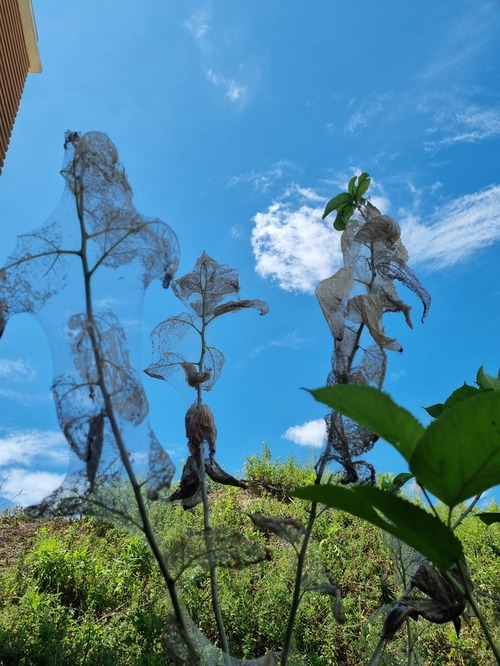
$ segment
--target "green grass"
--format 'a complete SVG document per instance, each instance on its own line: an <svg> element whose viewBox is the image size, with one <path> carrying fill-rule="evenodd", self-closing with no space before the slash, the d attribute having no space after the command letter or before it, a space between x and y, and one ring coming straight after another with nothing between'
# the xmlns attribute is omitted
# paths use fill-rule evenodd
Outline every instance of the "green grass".
<svg viewBox="0 0 500 666"><path fill-rule="evenodd" d="M17 529L17 553L0 564L0 665L24 664L85 666L165 664L160 641L169 600L148 547L140 537L93 518L45 521L33 535L26 519L18 514L1 518L3 535ZM300 468L294 459L274 462L266 448L262 455L249 457L244 476L253 483L250 492L231 487L212 491L212 525L246 537L252 552L267 549L272 558L237 570L219 567L220 598L233 656L250 659L281 647L291 598L296 559L293 547L275 536L258 531L247 514L258 512L305 521L308 503L289 499L288 491L312 479L312 465ZM306 590L298 614L293 665L365 665L376 643L384 619L383 604L389 595L400 596L401 588L387 540L377 529L338 511L319 516L308 559L308 581L335 581L342 595L345 623L336 622L334 597ZM181 600L202 632L213 642L217 640L211 603L209 578L203 558L194 558L190 567L184 565L200 550L200 539L192 534L202 528L201 508L186 512L179 506L156 502L151 509L160 542L177 577ZM500 623L500 592L499 525L488 526L470 516L459 529L481 606L498 639ZM466 666L492 663L492 658L475 618L468 619L458 640L451 625L435 626L420 620L411 624L424 664ZM384 651L380 664L407 664L404 628ZM21 548L23 520L26 525L26 537Z"/></svg>

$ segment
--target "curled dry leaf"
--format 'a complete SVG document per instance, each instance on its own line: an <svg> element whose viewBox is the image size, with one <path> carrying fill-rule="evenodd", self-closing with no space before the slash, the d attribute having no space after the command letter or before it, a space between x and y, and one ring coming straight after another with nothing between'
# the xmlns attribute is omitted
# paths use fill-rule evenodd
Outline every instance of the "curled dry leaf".
<svg viewBox="0 0 500 666"><path fill-rule="evenodd" d="M347 313L346 317L352 321L365 324L369 330L374 340L381 348L401 352L402 348L396 339L387 337L382 324L383 306L382 301L377 295L369 294L363 294L351 298L348 303Z"/></svg>
<svg viewBox="0 0 500 666"><path fill-rule="evenodd" d="M411 592L404 595L387 615L382 632L382 637L388 639L392 638L401 626L407 617L416 620L420 616L432 623L443 624L452 621L459 636L461 624L460 618L466 607L466 600L443 575L440 571L427 560L422 560L416 572L411 577L411 586L423 592L427 597L414 597ZM458 580L458 572L452 572L452 575L456 575ZM468 578L468 585L473 586Z"/></svg>
<svg viewBox="0 0 500 666"><path fill-rule="evenodd" d="M201 491L201 476L197 461L194 456L190 455L187 459L182 472L181 480L179 486L169 498L170 502L182 500L182 504L184 509L192 508L202 501Z"/></svg>
<svg viewBox="0 0 500 666"><path fill-rule="evenodd" d="M229 301L214 308L213 315L215 317L231 312L236 312L243 309L255 309L259 311L260 315L264 315L268 313L269 309L268 305L264 301L257 299L247 300Z"/></svg>
<svg viewBox="0 0 500 666"><path fill-rule="evenodd" d="M213 457L205 458L205 468L208 475L215 482L223 484L243 488L247 488L246 483L232 476L222 469L215 459Z"/></svg>
<svg viewBox="0 0 500 666"><path fill-rule="evenodd" d="M184 371L188 385L195 388L208 381L210 378L211 373L209 369L202 372L196 371L196 367L193 363L185 362L181 362L180 364Z"/></svg>
<svg viewBox="0 0 500 666"><path fill-rule="evenodd" d="M342 340L344 336L345 326L345 310L348 298L354 286L353 272L351 267L339 269L334 275L320 282L316 289L316 296L331 332L335 340Z"/></svg>
<svg viewBox="0 0 500 666"><path fill-rule="evenodd" d="M188 446L191 454L195 455L201 445L205 442L209 445L209 449L212 454L215 453L215 444L217 436L217 432L213 414L208 405L195 403L186 411L185 420L186 436L188 439Z"/></svg>

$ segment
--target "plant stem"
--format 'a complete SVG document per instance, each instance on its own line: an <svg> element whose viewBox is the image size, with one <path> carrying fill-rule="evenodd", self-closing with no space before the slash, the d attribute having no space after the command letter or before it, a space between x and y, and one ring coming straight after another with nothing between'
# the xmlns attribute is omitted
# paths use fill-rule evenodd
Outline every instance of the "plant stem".
<svg viewBox="0 0 500 666"><path fill-rule="evenodd" d="M117 446L121 460L132 488L142 525L142 530L150 546L168 590L181 637L187 648L192 664L199 664L199 658L195 648L189 636L175 586L175 581L171 575L156 538L150 521L141 490L141 486L138 482L129 457L114 410L113 404L104 373L105 360L102 353L96 332L97 328L94 316L91 285L92 272L89 268L87 256L87 247L88 235L85 228L85 211L83 202L84 188L77 187L78 179L75 172L75 165L73 161L73 172L75 187L74 191L81 234L81 249L79 253L83 270L86 308L86 317L89 324L88 333L92 345L98 380L105 408L105 413L110 425Z"/></svg>
<svg viewBox="0 0 500 666"><path fill-rule="evenodd" d="M199 447L198 458L198 466L201 479L201 488L203 507L204 529L204 538L209 566L212 605L215 617L222 650L224 654L224 663L230 666L231 662L229 654L229 646L223 620L219 597L216 567L216 562L213 549L213 540L211 532L210 519L210 507L207 490L204 453L203 444ZM200 333L201 343L201 347L200 360L198 365L200 374L205 370L204 361L206 353L206 344L205 333L207 324L205 312L206 308L206 275L205 277L205 284L201 285L202 303L202 325ZM197 391L197 400L198 408L201 409L203 401L202 387L198 384Z"/></svg>
<svg viewBox="0 0 500 666"><path fill-rule="evenodd" d="M458 562L458 565L462 580L464 589L460 592L464 593L466 599L473 609L478 619L486 639L492 650L499 666L500 666L500 649L495 643L488 626L485 621L480 609L467 581L468 577L464 567L465 566L462 562ZM457 582L452 575L448 573L447 576L448 580L458 589Z"/></svg>

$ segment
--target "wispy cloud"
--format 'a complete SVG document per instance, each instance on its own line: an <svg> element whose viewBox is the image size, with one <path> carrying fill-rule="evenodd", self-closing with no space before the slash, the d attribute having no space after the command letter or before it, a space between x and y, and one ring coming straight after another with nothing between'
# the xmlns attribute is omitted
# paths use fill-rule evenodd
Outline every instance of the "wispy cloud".
<svg viewBox="0 0 500 666"><path fill-rule="evenodd" d="M267 349L276 348L286 348L296 350L303 348L305 346L312 344L313 340L312 338L301 337L297 331L292 331L281 337L273 340L266 344L260 345L251 352L250 357L254 358Z"/></svg>
<svg viewBox="0 0 500 666"><path fill-rule="evenodd" d="M425 263L430 269L440 269L452 266L471 257L476 252L500 240L500 185L493 185L481 191L458 198L435 211L431 217L424 222L416 215L409 216L406 220L401 220L402 236L410 254L411 263Z"/></svg>
<svg viewBox="0 0 500 666"><path fill-rule="evenodd" d="M12 359L2 358L0 360L0 378L5 378L12 381L33 381L36 377L36 373L32 366L24 359L16 358Z"/></svg>
<svg viewBox="0 0 500 666"><path fill-rule="evenodd" d="M11 500L23 506L27 506L38 503L45 497L62 484L66 475L47 471L32 471L20 468L14 468L7 471L5 478L1 480L0 492L0 496L9 502Z"/></svg>
<svg viewBox="0 0 500 666"><path fill-rule="evenodd" d="M10 465L22 465L28 467L34 465L65 466L69 460L68 445L62 433L54 430L45 431L33 429L35 430L23 430L11 431L0 436L0 466L4 467Z"/></svg>
<svg viewBox="0 0 500 666"><path fill-rule="evenodd" d="M52 399L49 393L31 393L24 390L18 390L0 387L0 397L17 402L22 405L29 407Z"/></svg>
<svg viewBox="0 0 500 666"><path fill-rule="evenodd" d="M248 183L252 185L256 191L265 193L276 181L282 179L293 166L291 163L284 161L278 161L272 165L272 167L266 171L260 172L253 171L231 177L228 182L228 187L230 187L244 183Z"/></svg>
<svg viewBox="0 0 500 666"><path fill-rule="evenodd" d="M473 105L460 107L455 110L448 108L436 117L435 124L431 131L439 136L435 139L424 141L424 148L429 152L435 152L441 148L462 143L475 143L500 136L500 110L493 108L483 108Z"/></svg>
<svg viewBox="0 0 500 666"><path fill-rule="evenodd" d="M243 69L242 65L235 65L232 70L239 73L230 75L226 74L228 67L227 57L222 64L221 56L227 41L227 35L219 38L214 33L212 18L208 11L202 9L194 11L183 25L192 35L201 54L206 78L211 84L221 89L228 102L242 104L248 97L248 84L243 82L240 77Z"/></svg>
<svg viewBox="0 0 500 666"><path fill-rule="evenodd" d="M440 38L432 50L432 59L424 68L421 77L426 83L446 80L447 85L451 79L456 83L461 78L478 67L478 59L488 48L490 40L497 39L499 21L498 4L495 0L488 0L471 3L467 11L449 15L450 22L442 26Z"/></svg>
<svg viewBox="0 0 500 666"><path fill-rule="evenodd" d="M206 76L208 81L216 86L220 86L224 91L227 99L232 102L242 102L247 93L247 86L238 82L232 78L228 78L219 73L216 72L212 69L207 69Z"/></svg>
<svg viewBox="0 0 500 666"><path fill-rule="evenodd" d="M197 10L184 22L183 27L187 29L202 48L206 45L206 37L210 30L210 17L207 11L200 9Z"/></svg>
<svg viewBox="0 0 500 666"><path fill-rule="evenodd" d="M324 419L315 419L317 420L308 421L301 425L293 426L287 429L282 437L299 445L306 446L320 447L323 445L326 435L326 425Z"/></svg>
<svg viewBox="0 0 500 666"><path fill-rule="evenodd" d="M375 118L383 114L386 120L388 111L392 109L392 105L394 95L390 92L386 93L367 97L358 104L357 109L349 118L344 128L346 132L351 133L368 126ZM349 108L353 106L353 100L350 100L348 106Z"/></svg>

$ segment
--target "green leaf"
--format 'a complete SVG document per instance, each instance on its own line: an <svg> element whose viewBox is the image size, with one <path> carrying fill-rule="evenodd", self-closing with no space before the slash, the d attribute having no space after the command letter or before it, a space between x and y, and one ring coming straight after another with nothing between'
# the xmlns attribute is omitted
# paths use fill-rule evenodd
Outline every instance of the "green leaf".
<svg viewBox="0 0 500 666"><path fill-rule="evenodd" d="M464 400L477 395L481 390L477 388L464 383L464 385L455 390L447 399L444 403L440 403L424 408L431 417L437 418L446 410Z"/></svg>
<svg viewBox="0 0 500 666"><path fill-rule="evenodd" d="M485 523L485 524L489 525L500 522L500 512L483 512L474 515Z"/></svg>
<svg viewBox="0 0 500 666"><path fill-rule="evenodd" d="M417 443L425 432L424 428L416 418L409 412L395 403L388 394L378 389L363 385L336 385L309 391L317 401L321 402L338 411L379 436L391 444L409 461L412 456Z"/></svg>
<svg viewBox="0 0 500 666"><path fill-rule="evenodd" d="M424 407L424 409L432 418L436 418L440 416L444 410L444 404L442 403L437 403L428 407Z"/></svg>
<svg viewBox="0 0 500 666"><path fill-rule="evenodd" d="M486 391L460 402L449 409L445 409L440 417L429 425L417 446L410 461L410 468L419 482L438 498L451 507L500 483L500 392Z"/></svg>
<svg viewBox="0 0 500 666"><path fill-rule="evenodd" d="M370 185L371 179L368 173L364 172L359 176L358 183L356 194L356 198L359 200L367 191Z"/></svg>
<svg viewBox="0 0 500 666"><path fill-rule="evenodd" d="M486 390L491 390L500 391L500 371L498 378L491 376L484 372L483 366L481 366L477 374L476 378L476 382L481 389Z"/></svg>
<svg viewBox="0 0 500 666"><path fill-rule="evenodd" d="M341 231L345 230L347 224L351 218L355 208L355 206L350 204L344 204L339 207L338 212L333 226L336 230Z"/></svg>
<svg viewBox="0 0 500 666"><path fill-rule="evenodd" d="M356 486L351 488L329 485L316 485L298 489L292 494L297 497L313 501L342 510L363 519L393 535L419 552L443 570L447 570L460 559L463 553L460 541L449 528L436 517L405 499L375 487L365 486Z"/></svg>
<svg viewBox="0 0 500 666"><path fill-rule="evenodd" d="M351 195L347 193L341 193L329 201L326 206L321 219L325 219L332 211L337 210L342 206L352 204L353 199Z"/></svg>
<svg viewBox="0 0 500 666"><path fill-rule="evenodd" d="M350 195L354 198L356 198L356 191L355 182L357 177L355 176L349 181L348 186L348 191Z"/></svg>

